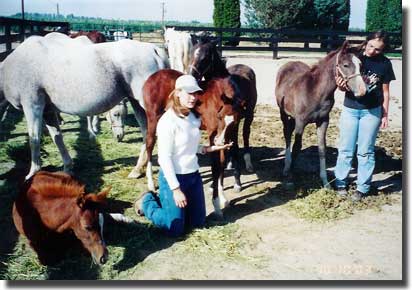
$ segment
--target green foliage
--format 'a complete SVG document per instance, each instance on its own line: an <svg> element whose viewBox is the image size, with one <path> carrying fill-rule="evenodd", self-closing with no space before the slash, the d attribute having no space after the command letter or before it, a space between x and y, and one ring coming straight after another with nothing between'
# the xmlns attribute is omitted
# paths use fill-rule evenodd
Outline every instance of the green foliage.
<svg viewBox="0 0 412 290"><path fill-rule="evenodd" d="M342 30L347 31L349 26L350 5L348 0L314 0L314 6L316 13L316 17L317 27L320 29L327 29Z"/></svg>
<svg viewBox="0 0 412 290"><path fill-rule="evenodd" d="M349 25L349 20L350 8L349 1L345 0L293 0L289 1L283 0L244 0L245 8L245 13L248 23L252 27L279 28L287 27L302 28L309 28L347 30Z"/></svg>
<svg viewBox="0 0 412 290"><path fill-rule="evenodd" d="M368 0L367 4L366 21L366 30L371 32L376 31L383 30L389 32L402 32L402 4L400 0Z"/></svg>
<svg viewBox="0 0 412 290"><path fill-rule="evenodd" d="M224 0L214 0L213 23L214 22L214 27L224 27Z"/></svg>
<svg viewBox="0 0 412 290"><path fill-rule="evenodd" d="M241 24L240 19L240 0L214 0L214 14L213 12L214 25L215 27L232 28L240 28ZM239 41L229 40L224 44L235 46L239 44ZM223 36L226 37L230 37L239 36L239 33L224 33Z"/></svg>
<svg viewBox="0 0 412 290"><path fill-rule="evenodd" d="M310 17L313 13L313 9L310 9L312 1L306 0L293 0L289 1L281 0L244 0L245 10L245 15L249 25L252 27L279 28L291 26L297 27L309 24Z"/></svg>

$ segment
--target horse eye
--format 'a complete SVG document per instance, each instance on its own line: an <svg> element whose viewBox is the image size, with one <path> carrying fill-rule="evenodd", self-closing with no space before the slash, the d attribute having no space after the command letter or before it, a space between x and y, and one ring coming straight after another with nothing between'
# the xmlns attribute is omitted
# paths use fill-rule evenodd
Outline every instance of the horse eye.
<svg viewBox="0 0 412 290"><path fill-rule="evenodd" d="M349 65L345 63L343 66L346 68L350 67L349 66Z"/></svg>
<svg viewBox="0 0 412 290"><path fill-rule="evenodd" d="M89 225L84 228L88 231L92 231L93 230L93 226L91 226Z"/></svg>

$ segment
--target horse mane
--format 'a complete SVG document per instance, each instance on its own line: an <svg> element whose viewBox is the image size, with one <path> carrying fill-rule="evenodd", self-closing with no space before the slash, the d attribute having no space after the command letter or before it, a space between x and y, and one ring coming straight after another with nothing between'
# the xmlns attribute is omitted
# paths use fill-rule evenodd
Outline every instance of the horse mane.
<svg viewBox="0 0 412 290"><path fill-rule="evenodd" d="M325 66L328 61L334 57L339 51L339 49L337 50L331 51L331 52L327 54L327 56L318 61L318 62L311 67L310 72L313 73L319 69L320 68Z"/></svg>
<svg viewBox="0 0 412 290"><path fill-rule="evenodd" d="M65 198L77 197L85 194L85 185L77 181L67 174L62 172L52 173L42 171L33 176L34 177L28 181L35 192L43 197L52 198L56 198L67 197Z"/></svg>

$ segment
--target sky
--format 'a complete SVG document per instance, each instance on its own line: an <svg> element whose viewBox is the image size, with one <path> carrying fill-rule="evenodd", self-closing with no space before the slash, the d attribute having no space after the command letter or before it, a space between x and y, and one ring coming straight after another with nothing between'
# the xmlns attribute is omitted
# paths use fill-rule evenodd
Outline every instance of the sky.
<svg viewBox="0 0 412 290"><path fill-rule="evenodd" d="M212 23L213 11L213 0L111 0L24 0L25 12L52 13L56 13L56 5L58 2L60 14L66 15L71 14L78 16L85 16L98 17L110 19L120 19L147 20L160 21L162 17L162 2L165 2L165 20L176 20L188 22L194 20L205 23ZM351 0L350 28L359 28L363 29L365 26L366 0ZM21 12L21 0L0 0L0 15L7 16ZM244 22L244 18L242 14L242 22Z"/></svg>

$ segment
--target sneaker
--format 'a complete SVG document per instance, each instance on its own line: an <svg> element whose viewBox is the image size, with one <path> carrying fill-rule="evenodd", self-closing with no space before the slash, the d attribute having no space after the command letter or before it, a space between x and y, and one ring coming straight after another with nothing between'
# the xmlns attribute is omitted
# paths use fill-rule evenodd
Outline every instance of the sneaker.
<svg viewBox="0 0 412 290"><path fill-rule="evenodd" d="M345 187L338 187L336 191L338 196L342 197L346 197L348 194L348 193Z"/></svg>
<svg viewBox="0 0 412 290"><path fill-rule="evenodd" d="M142 205L143 201L148 194L154 195L155 194L151 191L149 191L144 193L135 201L134 205L134 209L137 216L144 216L143 208Z"/></svg>
<svg viewBox="0 0 412 290"><path fill-rule="evenodd" d="M356 193L355 191L351 196L352 201L357 202L359 202L365 195L365 194L357 190L356 189Z"/></svg>

